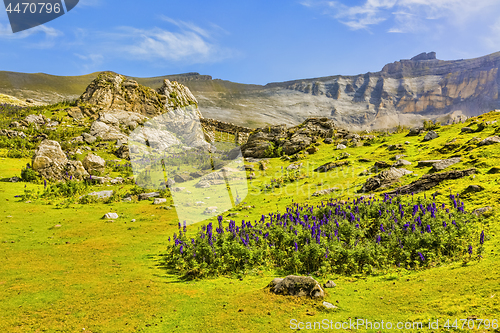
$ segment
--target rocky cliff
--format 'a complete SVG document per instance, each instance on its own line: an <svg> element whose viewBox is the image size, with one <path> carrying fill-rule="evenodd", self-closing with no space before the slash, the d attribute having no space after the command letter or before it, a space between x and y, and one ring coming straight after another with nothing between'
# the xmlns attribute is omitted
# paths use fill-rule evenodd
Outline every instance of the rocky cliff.
<svg viewBox="0 0 500 333"><path fill-rule="evenodd" d="M190 101L199 105L201 112L205 117L252 128L276 124L296 125L311 117L327 117L332 119L340 126L355 130L393 127L399 125L417 125L427 118L447 123L455 118L477 115L500 107L499 94L499 81L500 52L473 59L446 61L437 59L435 52L420 54L410 59L397 61L386 65L380 71L351 76L333 76L268 84L264 86L239 84L193 73L147 78L121 78L119 83L105 80L100 83L112 85L122 98L112 100L107 96L95 94L95 85L88 88L84 95L86 102L102 102L106 107L135 110L133 99L141 97L148 101L145 108L139 107L139 113L148 114L159 104L174 106L176 101L181 104ZM48 95L52 94L57 99L81 94L97 73L79 77L57 77L44 74L28 74L0 72L0 93L26 98L26 92L43 94L43 100L50 100ZM186 99L178 98L165 83L165 79L179 82L194 94L190 95L177 89ZM146 86L152 89L139 89L136 84ZM47 94L41 93L41 85Z"/></svg>

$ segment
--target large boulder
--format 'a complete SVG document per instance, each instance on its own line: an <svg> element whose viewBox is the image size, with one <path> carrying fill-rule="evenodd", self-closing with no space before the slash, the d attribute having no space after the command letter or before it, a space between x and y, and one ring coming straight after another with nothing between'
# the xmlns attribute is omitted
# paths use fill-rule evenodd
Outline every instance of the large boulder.
<svg viewBox="0 0 500 333"><path fill-rule="evenodd" d="M300 296L307 296L313 298L320 298L324 297L325 293L321 286L316 280L311 277L307 276L298 276L290 275L282 279L274 279L269 285L271 292L277 294L302 297Z"/></svg>
<svg viewBox="0 0 500 333"><path fill-rule="evenodd" d="M368 179L364 185L361 191L366 192L372 191L389 186L398 181L402 176L413 173L412 172L403 168L396 168L392 167L389 169L383 171L377 175L373 177Z"/></svg>
<svg viewBox="0 0 500 333"><path fill-rule="evenodd" d="M85 157L83 161L83 165L88 172L93 175L99 175L103 173L104 172L106 163L104 159L98 156L91 153Z"/></svg>
<svg viewBox="0 0 500 333"><path fill-rule="evenodd" d="M432 131L430 131L425 135L424 140L424 141L428 141L438 138L439 136L436 132L431 130Z"/></svg>
<svg viewBox="0 0 500 333"><path fill-rule="evenodd" d="M69 161L57 141L50 140L46 140L42 141L35 151L32 160L32 168L36 171L43 177L50 180L67 180L71 179L80 180L88 177L89 175L80 161Z"/></svg>

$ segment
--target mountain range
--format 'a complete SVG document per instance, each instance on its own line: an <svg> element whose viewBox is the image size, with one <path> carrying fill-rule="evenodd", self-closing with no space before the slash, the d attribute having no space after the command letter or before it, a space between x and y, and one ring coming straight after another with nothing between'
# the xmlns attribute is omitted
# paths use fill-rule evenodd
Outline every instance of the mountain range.
<svg viewBox="0 0 500 333"><path fill-rule="evenodd" d="M500 107L499 93L500 87L500 52L473 59L446 61L437 59L434 52L420 54L410 59L405 59L385 65L380 71L350 76L340 75L271 83L264 85L241 84L194 73L143 78L129 77L141 84L156 89L167 79L180 82L190 89L198 100L201 113L206 117L253 128L273 124L297 125L309 117L329 117L338 124L352 130L379 129L403 125L410 126L419 124L428 119L449 123L458 118L478 115ZM77 76L57 76L39 73L30 74L0 71L0 92L20 98L28 98L47 103L79 97L90 83L99 73Z"/></svg>

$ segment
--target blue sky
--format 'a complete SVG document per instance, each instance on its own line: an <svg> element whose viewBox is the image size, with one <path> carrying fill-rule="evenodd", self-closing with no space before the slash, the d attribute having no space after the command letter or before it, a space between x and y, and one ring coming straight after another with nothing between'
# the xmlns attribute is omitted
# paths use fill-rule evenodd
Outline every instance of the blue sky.
<svg viewBox="0 0 500 333"><path fill-rule="evenodd" d="M384 64L402 59L407 59L421 52L435 51L439 59L449 60L476 57L500 51L500 0L381 0L329 1L309 0L289 1L267 0L209 1L167 0L131 1L81 0L77 7L65 15L44 25L12 35L5 10L0 11L0 70L23 72L40 72L57 75L78 75L105 70L110 70L127 75L142 77L191 72L196 72L231 81L256 84L341 74L348 75L379 71Z"/></svg>

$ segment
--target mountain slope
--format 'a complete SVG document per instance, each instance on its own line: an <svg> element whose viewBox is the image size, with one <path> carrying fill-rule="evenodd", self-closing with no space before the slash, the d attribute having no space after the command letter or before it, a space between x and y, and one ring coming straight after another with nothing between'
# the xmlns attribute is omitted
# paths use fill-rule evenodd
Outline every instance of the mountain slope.
<svg viewBox="0 0 500 333"><path fill-rule="evenodd" d="M447 122L460 117L474 116L500 107L499 94L500 84L500 52L473 59L446 61L435 59L435 52L421 54L409 60L401 60L384 66L382 71L351 76L335 76L271 83L264 86L233 83L229 81L214 79L210 76L192 73L145 78L131 78L139 83L157 89L165 78L182 83L191 90L199 102L201 112L207 117L251 127L256 127L269 124L282 124L295 125L312 116L329 117L340 125L354 130L386 128L401 125L417 125L427 118ZM99 73L94 73L82 76L61 77L44 74L28 74L8 72L0 72L0 92L20 98L32 98L44 101L52 101L64 99L76 99Z"/></svg>

